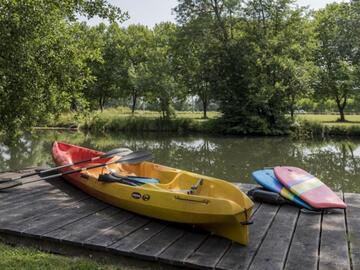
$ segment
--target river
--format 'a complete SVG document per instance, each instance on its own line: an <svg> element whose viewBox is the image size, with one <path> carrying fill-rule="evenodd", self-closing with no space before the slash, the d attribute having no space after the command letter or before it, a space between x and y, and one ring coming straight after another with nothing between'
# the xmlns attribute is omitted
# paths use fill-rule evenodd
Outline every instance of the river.
<svg viewBox="0 0 360 270"><path fill-rule="evenodd" d="M251 172L257 169L279 165L288 165L301 167L315 175L335 190L342 190L348 192L360 192L360 139L343 139L309 140L300 141L285 137L248 137L212 136L196 134L188 135L181 135L165 133L127 134L120 133L116 134L85 134L81 132L38 130L30 134L25 135L12 146L0 143L0 171L18 169L38 165L52 165L51 154L51 145L54 140L58 140L106 151L118 147L128 147L134 150L146 149L152 152L155 157L154 162L166 165L224 179L235 182L254 183L251 177Z"/></svg>

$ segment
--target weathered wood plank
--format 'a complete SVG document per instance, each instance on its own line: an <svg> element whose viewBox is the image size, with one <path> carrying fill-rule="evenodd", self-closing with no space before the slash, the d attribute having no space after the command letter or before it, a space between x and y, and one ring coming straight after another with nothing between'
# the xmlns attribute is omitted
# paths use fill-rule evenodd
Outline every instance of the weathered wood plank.
<svg viewBox="0 0 360 270"><path fill-rule="evenodd" d="M25 222L20 222L15 225L18 231L21 231L22 233L42 235L48 233L61 227L97 212L109 207L108 205L101 202L95 199L91 198L89 199L77 202L76 207L71 205L51 211L42 215L38 215L37 217L30 219Z"/></svg>
<svg viewBox="0 0 360 270"><path fill-rule="evenodd" d="M133 252L134 249L164 229L167 225L166 223L159 221L151 221L151 222L136 230L129 234L125 237L123 238L114 245L113 244L112 248L122 252Z"/></svg>
<svg viewBox="0 0 360 270"><path fill-rule="evenodd" d="M162 261L173 264L183 265L186 258L188 258L201 244L207 238L209 234L204 232L187 231L181 238L176 241L161 254L159 256L159 260Z"/></svg>
<svg viewBox="0 0 360 270"><path fill-rule="evenodd" d="M197 250L188 257L185 261L185 265L205 269L213 269L225 253L229 248L231 244L231 240L216 236L212 235L206 239Z"/></svg>
<svg viewBox="0 0 360 270"><path fill-rule="evenodd" d="M10 207L0 212L0 227L3 229L8 227L9 225L11 229L16 229L15 225L16 221L22 222L26 219L35 217L39 215L43 215L48 212L53 210L71 205L79 201L89 198L87 194L78 191L73 194L69 195L65 193L58 191L54 191L37 196L30 201L27 202L25 201L18 204L14 207Z"/></svg>
<svg viewBox="0 0 360 270"><path fill-rule="evenodd" d="M141 216L135 215L125 222L118 225L110 228L107 230L102 231L84 240L84 244L85 243L89 245L94 246L98 245L107 247L112 245L118 241L126 236L142 227L146 224L150 222L150 220Z"/></svg>
<svg viewBox="0 0 360 270"><path fill-rule="evenodd" d="M344 195L347 206L346 213L346 217L348 232L348 239L350 243L350 251L352 266L353 270L360 270L360 194L349 193L345 193Z"/></svg>
<svg viewBox="0 0 360 270"><path fill-rule="evenodd" d="M168 226L153 237L147 240L137 247L132 251L143 258L150 259L157 259L158 255L160 254L170 246L174 242L178 239L184 234L184 230L182 229L171 226Z"/></svg>
<svg viewBox="0 0 360 270"><path fill-rule="evenodd" d="M253 218L254 224L250 226L250 240L249 245L245 247L234 242L231 247L218 264L216 268L219 269L248 269L249 266L252 260L263 240L279 208L280 207L272 205L266 204L262 204L259 208L255 213Z"/></svg>
<svg viewBox="0 0 360 270"><path fill-rule="evenodd" d="M317 269L318 263L318 253L320 237L321 219L321 213L311 213L301 212L297 223L295 233L292 240L290 248L285 267L286 270L302 270L300 269L309 270L313 270Z"/></svg>
<svg viewBox="0 0 360 270"><path fill-rule="evenodd" d="M348 252L348 246L344 210L333 210L327 214L323 214L321 233L320 247L319 270L329 270L333 269L340 270L346 270L350 269L350 260ZM340 196L343 194L337 194Z"/></svg>
<svg viewBox="0 0 360 270"><path fill-rule="evenodd" d="M40 181L35 177L26 180L28 183L5 192L0 192L0 231L6 232L10 230L30 236L58 243L78 244L84 247L98 250L105 249L112 253L117 253L184 266L208 269L317 269L350 269L347 241L351 241L350 248L354 270L360 269L360 194L345 194L346 200L349 206L345 217L343 213L324 215L320 240L321 216L301 213L294 207L290 206L255 205L253 219L255 224L250 227L250 243L246 248L223 238L211 235L205 232L150 219L109 206L92 198L60 179L48 181ZM254 187L254 185L236 185L244 191ZM350 237L346 240L346 228ZM318 257L318 248L320 248L320 257Z"/></svg>
<svg viewBox="0 0 360 270"><path fill-rule="evenodd" d="M286 257L297 219L299 211L299 209L293 206L286 205L281 207L276 215L274 220L270 227L266 236L254 258L251 264L249 269L270 269L268 270L283 269Z"/></svg>
<svg viewBox="0 0 360 270"><path fill-rule="evenodd" d="M49 238L59 239L74 242L83 242L91 236L95 235L102 231L109 229L133 217L133 214L110 206L110 207L104 209L86 217L78 220L77 221L45 234L43 235Z"/></svg>
<svg viewBox="0 0 360 270"><path fill-rule="evenodd" d="M39 194L43 194L44 193L53 191L57 189L51 185L43 181L42 185L36 186L36 188L26 189L19 189L19 190L6 193L0 193L0 201L1 199L0 209L8 209L8 206L12 206L11 205L15 206L19 203L23 201L29 201L33 200L29 197L35 197Z"/></svg>

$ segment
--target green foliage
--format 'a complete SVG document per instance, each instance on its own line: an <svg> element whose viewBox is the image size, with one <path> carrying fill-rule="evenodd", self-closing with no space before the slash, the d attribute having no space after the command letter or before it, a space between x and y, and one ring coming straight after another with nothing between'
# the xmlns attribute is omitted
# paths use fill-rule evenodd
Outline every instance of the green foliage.
<svg viewBox="0 0 360 270"><path fill-rule="evenodd" d="M85 28L85 38L95 52L99 53L99 57L89 62L88 64L95 79L85 90L85 95L88 101L90 101L92 109L99 108L103 110L107 101L122 96L123 79L127 72L126 66L124 65L125 57L125 52L123 48L119 46L126 36L123 30L116 24L112 24L107 28L103 23L98 26L90 28Z"/></svg>
<svg viewBox="0 0 360 270"><path fill-rule="evenodd" d="M127 71L126 75L124 77L124 83L125 95L130 96L132 100L132 112L134 113L138 99L144 97L149 91L149 85L147 65L153 45L153 32L145 26L139 25L131 25L127 28L125 40L120 45L125 52L126 55L125 64Z"/></svg>
<svg viewBox="0 0 360 270"><path fill-rule="evenodd" d="M61 6L55 1L14 1L1 0L0 5L0 99L0 121L1 129L12 135L18 129L32 126L57 115L62 111L72 109L83 110L87 105L81 90L94 79L86 62L97 57L96 53L88 47L82 34L81 24L68 22L78 12L86 12L90 16L98 14L106 16L107 11L115 20L117 9L109 5L104 1L62 1Z"/></svg>
<svg viewBox="0 0 360 270"><path fill-rule="evenodd" d="M206 48L211 48L206 54L206 49L200 47L201 55L206 55L207 61L202 61L203 68L209 76L202 76L201 69L195 70L200 78L196 79L192 84L199 83L211 89L216 99L220 101L220 109L223 113L223 118L222 124L225 129L244 134L251 133L273 134L286 133L288 122L285 116L289 110L293 114L296 99L308 91L308 82L309 76L307 71L311 64L308 53L311 42L310 28L308 24L308 18L303 9L295 8L292 1L249 1L242 5L235 1L195 1L185 0L180 2L176 9L179 22L183 24L187 36L194 36L198 33L205 33ZM194 38L196 45L201 44Z"/></svg>
<svg viewBox="0 0 360 270"><path fill-rule="evenodd" d="M347 3L334 3L329 5L324 9L317 12L315 16L315 32L318 43L315 52L315 62L317 66L316 79L313 83L318 98L331 98L336 102L340 116L340 121L345 121L344 111L349 98L355 95L356 81L356 75L357 69L354 51L358 50L358 39L355 34L356 30L353 23L358 18L351 4Z"/></svg>
<svg viewBox="0 0 360 270"><path fill-rule="evenodd" d="M356 124L343 125L337 124L339 125L330 125L321 123L316 121L302 120L293 125L291 129L292 135L297 138L309 138L320 137L325 138L323 137L340 136L346 137L355 136L360 136L360 125Z"/></svg>
<svg viewBox="0 0 360 270"><path fill-rule="evenodd" d="M178 25L164 22L157 25L152 29L141 25L119 26L116 21L127 19L127 14L104 0L65 0L60 6L51 0L23 2L0 0L0 122L2 132L10 133L32 126L61 122L76 126L84 122L90 123L94 114L89 111L117 106L130 106L132 115L136 115L136 108L159 110L164 121L175 118L175 109L193 109L197 106L203 110L203 118L207 118L209 106L220 109L222 120L210 121L213 128L224 133L245 134L288 134L297 110L307 110L317 112L333 112L335 107L339 112L341 121L345 121L344 112L360 110L358 90L360 74L360 2L335 3L315 12L296 6L294 0L253 0L242 2L231 0L180 0L175 9ZM77 13L90 17L96 15L111 20L109 25L102 24L92 27L75 21ZM101 116L96 125L125 128L124 120L105 120ZM176 129L169 120L159 123L157 119L145 129L167 129L162 125L169 125L169 130ZM140 120L125 120L131 129L141 129L146 125ZM59 116L63 113L68 116L78 113L71 122Z"/></svg>

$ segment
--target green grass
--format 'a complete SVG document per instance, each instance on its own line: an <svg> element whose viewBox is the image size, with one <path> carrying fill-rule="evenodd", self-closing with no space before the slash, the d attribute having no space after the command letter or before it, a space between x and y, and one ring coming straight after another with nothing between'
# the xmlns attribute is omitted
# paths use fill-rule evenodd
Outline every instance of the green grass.
<svg viewBox="0 0 360 270"><path fill-rule="evenodd" d="M325 114L327 115L320 114L322 115L316 114L305 114L301 115L297 115L296 117L298 120L305 121L320 123L326 125L333 125L346 126L359 125L360 127L360 115L346 115L345 118L347 122L338 122L339 117L340 116L336 115Z"/></svg>
<svg viewBox="0 0 360 270"><path fill-rule="evenodd" d="M37 270L42 269L81 270L123 270L158 269L163 269L161 266L157 267L152 264L141 266L129 266L128 264L117 261L116 263L108 261L96 262L96 261L84 258L76 257L69 257L42 252L32 248L22 247L14 247L0 242L0 269L5 270Z"/></svg>
<svg viewBox="0 0 360 270"><path fill-rule="evenodd" d="M154 111L145 111L137 110L132 114L130 108L121 107L105 109L103 112L97 111L92 112L84 116L79 116L74 113L64 113L56 120L51 120L43 126L48 127L78 127L86 130L97 131L173 131L177 132L188 131L208 131L209 125L208 123L222 115L217 112L208 112L208 119L203 119L203 112L176 111L176 117L166 120L161 119L161 113Z"/></svg>
<svg viewBox="0 0 360 270"><path fill-rule="evenodd" d="M153 111L144 111L138 110L132 115L129 108L121 107L117 108L110 108L103 111L95 111L86 116L78 116L73 113L65 113L61 115L57 121L46 123L47 126L58 127L80 127L81 129L99 132L111 131L115 132L124 131L132 131L139 132L146 131L157 132L161 131L170 132L183 132L190 131L208 133L223 132L219 127L220 122L216 120L222 115L218 112L208 112L208 119L202 119L202 112L190 112L176 111L176 117L168 120L160 119L161 113ZM339 116L335 114L328 114L324 115L316 114L305 114L296 116L296 122L292 129L296 136L304 137L311 136L360 136L360 115L346 115L346 123L338 122Z"/></svg>
<svg viewBox="0 0 360 270"><path fill-rule="evenodd" d="M294 127L294 133L296 137L311 137L318 136L322 137L333 136L360 136L360 115L345 115L346 122L338 122L339 116L337 115L328 115L305 114L296 116L297 123Z"/></svg>
<svg viewBox="0 0 360 270"><path fill-rule="evenodd" d="M103 121L110 121L114 119L123 118L137 118L158 119L161 117L161 113L154 111L148 111L136 110L133 115L130 109L125 107L119 107L115 108L109 108L104 110L103 112L99 111L95 111L91 112L88 116L84 117L80 117L74 113L65 113L61 114L59 118L55 121L51 121L50 123L47 123L47 125L52 126L73 126L83 124L87 121L91 121L94 119L100 119ZM200 111L195 112L185 111L176 111L176 118L182 118L191 119L199 121L206 121L206 119L203 119L203 113ZM211 111L207 114L209 119L214 119L222 115L218 112Z"/></svg>

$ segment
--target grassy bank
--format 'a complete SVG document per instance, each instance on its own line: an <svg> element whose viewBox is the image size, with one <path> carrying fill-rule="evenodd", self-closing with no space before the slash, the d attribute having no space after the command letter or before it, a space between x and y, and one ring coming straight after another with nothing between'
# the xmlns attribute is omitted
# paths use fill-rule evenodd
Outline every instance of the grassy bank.
<svg viewBox="0 0 360 270"><path fill-rule="evenodd" d="M0 269L5 270L17 270L22 269L26 270L39 269L80 270L88 270L131 270L150 269L154 269L154 265L144 266L129 266L128 264L124 263L105 261L98 262L89 259L76 257L68 257L46 253L31 248L21 247L14 247L0 242ZM161 269L161 267L155 267L155 269Z"/></svg>
<svg viewBox="0 0 360 270"><path fill-rule="evenodd" d="M298 115L297 114L296 119L301 121L305 121L322 124L324 125L335 126L360 126L360 115L346 115L346 118L345 116L347 122L338 122L339 117L338 115L322 114L301 114L303 115Z"/></svg>
<svg viewBox="0 0 360 270"><path fill-rule="evenodd" d="M164 120L160 118L161 114L159 112L149 111L135 111L134 115L128 108L119 107L107 109L102 112L99 111L93 112L86 116L78 116L73 113L64 113L55 121L45 123L45 126L50 127L63 127L72 128L77 127L84 130L88 130L97 132L110 131L157 131L180 132L184 131L207 132L212 129L212 121L219 117L221 113L215 112L208 112L208 119L203 119L203 115L202 112L176 112L176 117L168 120Z"/></svg>
<svg viewBox="0 0 360 270"><path fill-rule="evenodd" d="M137 132L139 131L162 132L185 132L189 131L207 133L219 133L218 124L216 120L222 115L218 112L208 112L208 119L202 119L202 112L176 112L176 117L168 120L164 120L160 118L160 113L151 111L136 111L133 115L128 108L119 107L107 109L102 112L97 111L93 112L86 116L78 116L73 113L67 113L63 114L55 121L45 123L46 127L67 128L79 128L85 130L97 132L112 131L112 132L125 131ZM360 115L346 115L347 122L344 123L338 122L338 115L328 115L304 114L302 115L297 115L295 123L292 129L293 134L297 137L332 136L360 136Z"/></svg>
<svg viewBox="0 0 360 270"><path fill-rule="evenodd" d="M338 122L339 116L337 115L321 115L308 114L304 115L298 115L296 118L296 123L293 130L296 137L318 137L341 136L360 136L360 115L350 115L346 116L346 122Z"/></svg>

